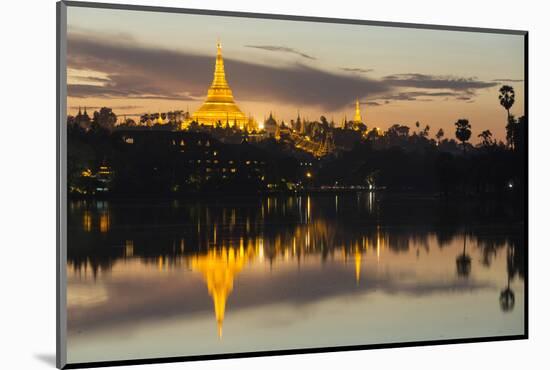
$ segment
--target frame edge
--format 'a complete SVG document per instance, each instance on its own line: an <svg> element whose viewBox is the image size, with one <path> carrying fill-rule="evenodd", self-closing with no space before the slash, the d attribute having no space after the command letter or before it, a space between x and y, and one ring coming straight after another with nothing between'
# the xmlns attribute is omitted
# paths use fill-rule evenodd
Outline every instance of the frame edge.
<svg viewBox="0 0 550 370"><path fill-rule="evenodd" d="M56 5L56 84L56 117L56 217L56 335L56 367L62 369L67 365L66 336L67 325L66 318L66 260L67 256L66 229L66 204L67 200L66 193L66 127L63 123L63 118L66 114L66 91L67 87L66 66L66 53L67 45L66 41L67 29L67 4L60 0Z"/></svg>

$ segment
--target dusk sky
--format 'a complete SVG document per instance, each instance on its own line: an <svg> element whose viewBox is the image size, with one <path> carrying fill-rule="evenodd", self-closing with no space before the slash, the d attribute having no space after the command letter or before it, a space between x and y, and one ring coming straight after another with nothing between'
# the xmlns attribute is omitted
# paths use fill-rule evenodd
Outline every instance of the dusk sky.
<svg viewBox="0 0 550 370"><path fill-rule="evenodd" d="M423 126L430 125L432 137L439 128L443 128L447 137L454 137L454 122L460 118L468 118L472 126L472 142L478 142L477 134L489 128L498 140L504 140L506 115L498 100L498 89L503 84L514 86L517 101L510 112L518 117L524 114L524 36L497 34L290 21L68 7L68 114L75 114L79 106L87 106L89 113L103 106L111 107L117 115L188 109L192 112L201 105L212 79L218 38L222 41L227 79L237 103L244 113L252 115L260 122L272 111L278 120L295 119L298 109L302 117L317 121L322 114L340 124L345 114L349 120L353 117L355 98L360 99L363 118L369 128L378 127L385 129L396 123L405 124L413 128L417 120Z"/></svg>

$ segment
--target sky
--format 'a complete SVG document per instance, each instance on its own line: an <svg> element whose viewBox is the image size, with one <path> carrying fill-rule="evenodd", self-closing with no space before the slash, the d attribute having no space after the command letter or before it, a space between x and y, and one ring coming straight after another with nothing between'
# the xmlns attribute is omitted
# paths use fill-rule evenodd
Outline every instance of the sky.
<svg viewBox="0 0 550 370"><path fill-rule="evenodd" d="M111 107L118 116L189 109L192 113L202 104L213 77L217 40L221 40L227 79L237 103L243 112L261 122L272 112L277 120L291 121L297 114L310 120L319 120L321 114L340 125L344 117L353 118L356 98L360 100L362 117L369 128L378 127L385 129L394 124L405 124L414 129L417 121L423 126L430 125L432 137L439 128L443 128L446 137L454 137L454 122L462 118L467 118L472 126L472 142L478 142L478 134L489 128L497 140L505 140L506 111L498 102L498 89L504 84L514 86L516 101L510 112L518 117L524 114L524 38L518 35L292 21L73 7L68 7L67 23L68 114L76 114L79 106L88 107L89 113L104 106Z"/></svg>

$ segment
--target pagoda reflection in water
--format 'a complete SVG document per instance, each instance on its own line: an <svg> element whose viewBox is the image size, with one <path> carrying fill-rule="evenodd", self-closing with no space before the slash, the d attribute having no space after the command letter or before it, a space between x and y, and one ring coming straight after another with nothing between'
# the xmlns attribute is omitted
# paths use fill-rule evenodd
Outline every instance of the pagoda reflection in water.
<svg viewBox="0 0 550 370"><path fill-rule="evenodd" d="M223 322L225 314L225 308L227 299L233 288L234 279L247 263L251 253L253 254L253 250L244 251L242 244L238 251L232 247L219 250L210 250L206 255L196 255L191 257L190 264L192 270L200 271L207 285L209 294L213 298L218 337L222 338L223 326Z"/></svg>
<svg viewBox="0 0 550 370"><path fill-rule="evenodd" d="M261 237L250 239L246 242L241 238L238 247L231 244L217 249L211 249L205 254L199 254L188 257L188 263L192 270L201 273L213 301L218 337L222 337L225 312L227 300L234 288L234 281L240 272L249 264L267 262L271 264L278 258L285 260L295 258L299 261L307 255L312 254L319 254L319 246L326 245L329 240L334 241L334 232L330 226L321 221L316 221L310 224L298 225L291 234L291 239L285 240L279 237L272 240L265 240ZM353 254L355 273L355 282L359 285L364 254L370 249L374 248L379 262L380 249L384 247L384 239L378 229L374 239L363 238L354 242L352 246L339 246L342 252L342 261L347 264L349 254ZM264 249L264 242L268 243Z"/></svg>

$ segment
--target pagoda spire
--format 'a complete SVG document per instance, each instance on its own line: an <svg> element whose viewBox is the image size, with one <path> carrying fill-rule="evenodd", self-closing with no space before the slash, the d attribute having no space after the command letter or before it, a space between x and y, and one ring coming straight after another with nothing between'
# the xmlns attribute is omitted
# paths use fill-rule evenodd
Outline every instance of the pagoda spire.
<svg viewBox="0 0 550 370"><path fill-rule="evenodd" d="M229 89L228 83L227 83L225 75L224 63L222 53L222 46L220 41L218 39L217 46L217 53L215 66L214 77L212 84L211 89L218 88Z"/></svg>
<svg viewBox="0 0 550 370"><path fill-rule="evenodd" d="M246 117L235 103L232 92L227 82L225 72L221 43L219 39L216 45L217 49L213 80L211 85L207 93L207 98L203 104L191 117L195 119L200 116L202 120L201 124L214 125L219 121L226 120L229 113L234 118L235 124L247 121Z"/></svg>
<svg viewBox="0 0 550 370"><path fill-rule="evenodd" d="M359 100L357 98L356 100L355 113L353 121L355 123L362 123L362 119L361 115L360 108Z"/></svg>

